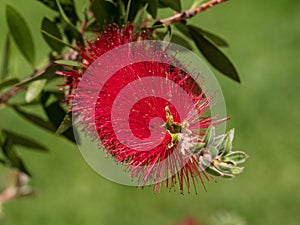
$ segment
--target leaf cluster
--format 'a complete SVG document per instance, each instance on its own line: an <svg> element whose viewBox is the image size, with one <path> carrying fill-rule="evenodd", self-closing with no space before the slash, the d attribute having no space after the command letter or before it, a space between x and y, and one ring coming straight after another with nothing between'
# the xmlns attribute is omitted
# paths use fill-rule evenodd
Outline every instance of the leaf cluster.
<svg viewBox="0 0 300 225"><path fill-rule="evenodd" d="M134 23L134 32L142 32L150 30L156 39L173 42L192 50L193 48L192 41L212 66L228 77L236 81L240 81L237 71L230 60L219 48L228 47L228 43L222 38L214 33L193 25L184 20L179 23L168 25L164 25L158 17L160 8L167 8L178 13L183 12L181 0L94 0L86 1L81 9L75 0L37 0L34 4L42 4L55 12L55 15L51 18L45 16L41 21L40 32L29 30L28 22L16 8L10 5L5 7L7 25L10 31L6 34L6 42L3 54L3 59L0 71L0 109L7 107L32 124L55 134L66 138L72 142L76 142L73 131L71 116L63 102L65 98L65 93L54 88L52 84L61 79L54 71L65 69L61 65L66 65L70 68L80 69L82 65L75 61L78 56L77 51L86 44L85 38L98 33L108 24L114 23L120 26ZM24 173L30 174L16 148L21 145L30 148L42 151L46 151L45 147L23 134L16 133L2 128L0 135L2 154L0 161L3 165L17 168ZM12 60L12 49L17 48L32 68L32 73L22 79L16 77L10 67ZM49 48L48 63L39 68L37 67L36 50L33 35L42 35ZM223 155L217 154L222 157L223 162L235 164L236 160L228 160L236 155ZM33 113L27 109L30 105L43 108L42 113ZM21 92L25 92L23 100L16 98ZM199 5L199 0L195 0L193 7Z"/></svg>

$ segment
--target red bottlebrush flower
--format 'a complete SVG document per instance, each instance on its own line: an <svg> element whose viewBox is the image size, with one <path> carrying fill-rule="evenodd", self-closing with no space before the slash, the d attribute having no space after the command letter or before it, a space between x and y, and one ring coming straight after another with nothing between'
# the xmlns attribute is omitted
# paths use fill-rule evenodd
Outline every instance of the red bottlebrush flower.
<svg viewBox="0 0 300 225"><path fill-rule="evenodd" d="M83 48L79 54L81 58L81 63L85 65L82 71L72 70L57 73L67 77L66 85L70 91L68 98L72 103L73 114L84 130L95 138L118 163L126 164L133 178L137 178L140 185L154 184L154 191L159 192L163 184L169 189L175 188L177 182L182 193L185 185L189 192L191 185L195 185L199 180L204 186L204 179L210 180L203 169L199 164L199 149L203 143L203 137L207 128L215 123L212 117L206 116L210 109L210 97L206 96L191 74L185 72L183 66L172 56L165 51L159 43L151 42L135 42L139 40L147 40L147 35L134 35L132 26L119 29L116 25L112 25L99 35L97 40L88 44L88 48Z"/></svg>

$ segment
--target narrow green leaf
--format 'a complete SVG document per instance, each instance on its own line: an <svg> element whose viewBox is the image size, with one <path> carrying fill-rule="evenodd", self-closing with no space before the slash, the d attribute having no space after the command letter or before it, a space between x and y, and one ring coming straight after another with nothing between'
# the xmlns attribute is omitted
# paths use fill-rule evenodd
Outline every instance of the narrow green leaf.
<svg viewBox="0 0 300 225"><path fill-rule="evenodd" d="M81 63L76 61L68 60L56 60L55 63L58 64L65 66L76 67L81 68L85 66Z"/></svg>
<svg viewBox="0 0 300 225"><path fill-rule="evenodd" d="M35 59L35 53L34 44L31 33L27 24L24 19L12 6L8 5L6 7L6 17L9 29L12 36L15 42L22 53L31 65L34 67Z"/></svg>
<svg viewBox="0 0 300 225"><path fill-rule="evenodd" d="M227 155L230 151L231 153L232 148L232 144L234 137L234 129L230 129L227 133L225 138L223 142L223 146L225 150L224 153L224 155Z"/></svg>
<svg viewBox="0 0 300 225"><path fill-rule="evenodd" d="M213 160L217 157L219 152L215 147L211 145L210 147L209 145L209 150L212 160Z"/></svg>
<svg viewBox="0 0 300 225"><path fill-rule="evenodd" d="M187 26L187 25L181 23L178 23L174 24L174 25L178 31L179 31L184 35L189 38L192 39L192 37Z"/></svg>
<svg viewBox="0 0 300 225"><path fill-rule="evenodd" d="M62 0L61 3L61 5L67 17L70 18L71 22L75 25L78 20L78 18L75 7L74 0ZM57 5L56 0L37 0L40 2L44 4L50 8L58 12L59 12L59 9Z"/></svg>
<svg viewBox="0 0 300 225"><path fill-rule="evenodd" d="M65 45L56 39L62 40L62 36L60 31L57 26L55 22L51 21L49 18L45 17L44 18L42 22L41 29L42 30L53 36L57 38L57 39L50 38L49 36L44 33L42 33L43 36L46 41L51 48L55 51L59 53L61 53L62 50Z"/></svg>
<svg viewBox="0 0 300 225"><path fill-rule="evenodd" d="M215 137L213 145L215 147L218 149L219 149L219 147L222 143L226 135L224 134L222 135L218 135L220 136Z"/></svg>
<svg viewBox="0 0 300 225"><path fill-rule="evenodd" d="M222 47L227 47L229 46L227 42L224 39L219 36L215 34L198 27L193 26L198 32L206 37L216 45ZM188 28L187 25L181 24L182 23L178 23L174 25L180 32L186 36L191 39L193 39L192 36L191 36Z"/></svg>
<svg viewBox="0 0 300 225"><path fill-rule="evenodd" d="M216 169L220 171L222 174L222 176L226 176L225 175L229 177L234 177L234 175L232 173L233 166L222 162L223 163L219 163L214 165Z"/></svg>
<svg viewBox="0 0 300 225"><path fill-rule="evenodd" d="M187 40L186 40L180 36L176 34L173 34L172 37L171 42L172 42L181 46L187 49L192 50L192 47Z"/></svg>
<svg viewBox="0 0 300 225"><path fill-rule="evenodd" d="M135 34L139 31L140 31L144 18L145 12L146 14L146 10L148 6L148 4L146 4L143 8L138 11L135 18L133 22L133 24L135 24L133 32L133 34Z"/></svg>
<svg viewBox="0 0 300 225"><path fill-rule="evenodd" d="M211 164L212 161L206 157L200 157L199 160L199 164L202 169L204 169L208 168Z"/></svg>
<svg viewBox="0 0 300 225"><path fill-rule="evenodd" d="M61 66L57 65L52 64L54 63L49 63L46 69L41 70L36 72L33 76L28 77L16 84L16 86L23 86L28 84L31 82L38 80L45 79L50 80L55 78L58 77L55 73L56 71L61 69Z"/></svg>
<svg viewBox="0 0 300 225"><path fill-rule="evenodd" d="M169 7L173 9L178 12L181 12L181 1L179 0L159 0L159 6L162 7Z"/></svg>
<svg viewBox="0 0 300 225"><path fill-rule="evenodd" d="M37 0L40 2L44 4L50 8L54 10L55 10L59 11L58 10L56 3L56 0Z"/></svg>
<svg viewBox="0 0 300 225"><path fill-rule="evenodd" d="M36 115L30 113L23 110L19 107L17 106L13 106L13 109L22 117L32 123L40 127L48 130L54 133L55 129L51 123L50 122L43 119Z"/></svg>
<svg viewBox="0 0 300 225"><path fill-rule="evenodd" d="M124 24L128 24L128 20L130 13L132 4L132 0L128 0L126 10L124 22Z"/></svg>
<svg viewBox="0 0 300 225"><path fill-rule="evenodd" d="M66 14L63 7L62 6L60 2L60 0L56 0L56 3L60 13L65 22L66 22L71 29L72 30L72 34L74 34L76 40L82 43L83 43L83 38L81 34L77 28L74 22L74 25L73 22L75 21L71 21L67 15ZM53 36L52 34L51 36Z"/></svg>
<svg viewBox="0 0 300 225"><path fill-rule="evenodd" d="M11 51L11 41L9 33L8 35L7 33L6 40L3 53L2 63L0 73L0 81L9 75L9 66Z"/></svg>
<svg viewBox="0 0 300 225"><path fill-rule="evenodd" d="M25 99L26 102L29 103L38 97L42 91L47 81L46 79L40 79L42 80L37 80L31 83L28 88L26 92Z"/></svg>
<svg viewBox="0 0 300 225"><path fill-rule="evenodd" d="M102 29L103 25L106 23L110 24L111 23L120 21L119 20L119 11L118 9L113 3L105 1L106 0L94 0L91 6L91 9L99 24L101 29Z"/></svg>
<svg viewBox="0 0 300 225"><path fill-rule="evenodd" d="M64 133L66 131L71 127L72 127L72 121L71 117L67 114L66 115L61 123L55 133L56 135L60 135Z"/></svg>
<svg viewBox="0 0 300 225"><path fill-rule="evenodd" d="M15 150L14 151L13 145L10 139L8 138L6 138L3 147L2 145L2 149L3 153L8 160L8 166L18 169L22 172L23 172L29 176L31 176L30 172L29 172L24 163L20 157Z"/></svg>
<svg viewBox="0 0 300 225"><path fill-rule="evenodd" d="M237 164L244 163L245 161L249 156L245 153L241 151L235 151L233 152L232 152L228 154L224 157L224 161L226 162L226 160L231 160L235 162Z"/></svg>
<svg viewBox="0 0 300 225"><path fill-rule="evenodd" d="M195 26L188 25L188 28L191 35L196 45L206 59L218 70L225 75L238 82L240 82L240 80L237 71L231 62L224 53L217 48L214 44L200 33L197 28L193 27Z"/></svg>
<svg viewBox="0 0 300 225"><path fill-rule="evenodd" d="M48 37L49 38L50 38L59 43L61 43L61 44L71 48L77 51L79 50L79 49L68 43L63 41L64 40L59 39L56 37L52 35L44 30L41 30L42 34Z"/></svg>
<svg viewBox="0 0 300 225"><path fill-rule="evenodd" d="M215 137L215 128L214 126L210 126L206 131L206 133L203 139L204 144L205 142L205 147L206 147L210 146L213 142Z"/></svg>
<svg viewBox="0 0 300 225"><path fill-rule="evenodd" d="M130 12L125 16L128 16L128 22L130 22L130 23L134 21L134 19L136 16L139 10L143 8L144 7L146 6L144 5L148 5L150 1L153 1L151 0L139 0L141 1L133 0L126 0L127 2L127 12ZM129 11L128 9L129 6ZM130 2L130 6L129 4Z"/></svg>
<svg viewBox="0 0 300 225"><path fill-rule="evenodd" d="M42 95L41 99L43 106L44 109L50 121L56 129L57 130L61 124L67 113L65 111L60 105L58 101L50 102L49 104L49 99L50 101L52 96L53 98L53 94L49 92L44 92ZM73 132L73 128L74 127L71 127L61 134L63 135L70 140L75 143L76 143L76 140ZM74 130L75 133L77 131L75 130Z"/></svg>
<svg viewBox="0 0 300 225"><path fill-rule="evenodd" d="M167 29L167 31L163 39L164 42L171 42L171 41L173 34L171 26L168 26Z"/></svg>
<svg viewBox="0 0 300 225"><path fill-rule="evenodd" d="M147 11L150 13L154 20L157 16L158 2L158 0L148 0L148 4Z"/></svg>
<svg viewBox="0 0 300 225"><path fill-rule="evenodd" d="M35 141L28 137L15 133L11 131L6 130L2 130L2 131L9 140L11 140L12 144L16 145L20 145L29 148L41 151L48 151L48 149L41 144Z"/></svg>
<svg viewBox="0 0 300 225"><path fill-rule="evenodd" d="M244 167L233 167L231 170L232 174L237 175L242 173L244 169Z"/></svg>
<svg viewBox="0 0 300 225"><path fill-rule="evenodd" d="M223 47L227 47L229 46L226 40L225 40L219 36L215 34L203 29L198 27L197 30L211 41L218 46Z"/></svg>
<svg viewBox="0 0 300 225"><path fill-rule="evenodd" d="M0 84L0 90L9 86L11 86L19 82L20 81L16 78L12 78L10 79L1 81Z"/></svg>
<svg viewBox="0 0 300 225"><path fill-rule="evenodd" d="M209 174L217 177L222 176L223 176L223 173L218 170L214 167L206 167L205 172L209 173Z"/></svg>

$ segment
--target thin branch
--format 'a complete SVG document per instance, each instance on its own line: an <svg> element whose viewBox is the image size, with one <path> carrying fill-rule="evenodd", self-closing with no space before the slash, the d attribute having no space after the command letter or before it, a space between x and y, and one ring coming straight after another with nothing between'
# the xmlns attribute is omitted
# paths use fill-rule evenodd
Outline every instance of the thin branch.
<svg viewBox="0 0 300 225"><path fill-rule="evenodd" d="M18 93L26 88L27 87L19 87L13 86L10 90L5 93L1 95L0 96L0 105L3 104L7 103L9 99L16 95Z"/></svg>
<svg viewBox="0 0 300 225"><path fill-rule="evenodd" d="M7 103L9 100L11 98L21 91L27 88L25 87L27 86L16 86L24 83L25 83L33 78L38 76L45 72L45 71L53 65L53 62L51 62L49 63L40 69L34 72L28 76L23 79L22 81L17 84L13 86L6 92L2 94L0 94L0 105L3 104Z"/></svg>
<svg viewBox="0 0 300 225"><path fill-rule="evenodd" d="M229 0L212 0L208 2L203 4L196 8L192 8L181 13L178 13L172 16L158 21L159 22L167 26L171 24L180 22L195 16L196 15L214 6L228 1Z"/></svg>

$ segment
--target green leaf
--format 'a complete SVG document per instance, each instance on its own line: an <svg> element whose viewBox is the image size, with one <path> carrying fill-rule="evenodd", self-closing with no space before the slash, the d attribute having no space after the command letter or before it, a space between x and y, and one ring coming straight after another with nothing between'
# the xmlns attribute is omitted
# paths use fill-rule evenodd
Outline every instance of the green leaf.
<svg viewBox="0 0 300 225"><path fill-rule="evenodd" d="M212 161L211 160L211 159L205 156L204 157L200 157L199 160L199 164L202 169L206 169L206 168L210 167Z"/></svg>
<svg viewBox="0 0 300 225"><path fill-rule="evenodd" d="M211 175L219 177L217 176L223 176L223 173L216 169L217 168L211 167L207 167L205 170L205 172L209 173Z"/></svg>
<svg viewBox="0 0 300 225"><path fill-rule="evenodd" d="M234 136L234 129L232 129L228 131L223 141L221 149L221 154L225 156L230 152L231 152L232 148L232 144Z"/></svg>
<svg viewBox="0 0 300 225"><path fill-rule="evenodd" d="M75 67L82 68L85 66L81 63L76 61L68 60L56 60L55 63L58 64L65 66Z"/></svg>
<svg viewBox="0 0 300 225"><path fill-rule="evenodd" d="M189 25L188 24L188 28L191 35L196 45L206 59L218 70L225 75L238 82L240 82L239 76L236 69L235 68L231 62L223 52L218 49L215 45L198 31L198 29L193 26Z"/></svg>
<svg viewBox="0 0 300 225"><path fill-rule="evenodd" d="M224 161L226 162L227 160L235 162L237 164L244 163L245 161L249 156L245 153L241 151L236 151L232 152L228 154L224 157Z"/></svg>
<svg viewBox="0 0 300 225"><path fill-rule="evenodd" d="M17 106L13 106L13 109L22 117L32 123L40 127L48 130L54 133L55 129L51 123L50 122L43 119L38 116L27 112L23 110L19 107Z"/></svg>
<svg viewBox="0 0 300 225"><path fill-rule="evenodd" d="M237 175L242 173L244 169L244 167L233 167L231 170L232 174Z"/></svg>
<svg viewBox="0 0 300 225"><path fill-rule="evenodd" d="M55 22L51 21L49 18L45 17L44 18L42 22L41 29L42 30L51 35L57 38L57 39L50 38L49 35L44 34L46 33L42 33L44 38L50 47L55 51L59 53L61 53L62 50L64 46L65 45L56 39L62 40L62 35Z"/></svg>
<svg viewBox="0 0 300 225"><path fill-rule="evenodd" d="M118 22L119 18L119 11L118 9L113 3L105 1L106 0L94 0L91 6L91 9L96 19L100 25L101 30L104 24L105 26L105 22L109 24L113 23L114 22Z"/></svg>
<svg viewBox="0 0 300 225"><path fill-rule="evenodd" d="M49 99L50 101L52 96L53 98L53 94L49 92L44 92L42 95L41 99L43 106L44 109L50 121L56 129L57 130L61 124L65 117L67 113L65 111L60 105L58 101L50 102L49 104ZM73 132L73 128L74 127L71 127L61 134L63 135L70 140L75 143L76 143L76 140ZM75 130L74 130L75 133L77 131Z"/></svg>
<svg viewBox="0 0 300 225"><path fill-rule="evenodd" d="M8 76L9 72L9 66L11 51L11 41L9 33L8 35L7 33L6 40L3 53L2 63L0 73L0 80L1 80Z"/></svg>
<svg viewBox="0 0 300 225"><path fill-rule="evenodd" d="M67 17L70 18L71 22L75 25L78 20L78 18L75 7L74 0L62 0L60 4L64 11ZM59 9L57 5L56 0L37 0L40 2L44 4L50 8L58 12L59 12Z"/></svg>
<svg viewBox="0 0 300 225"><path fill-rule="evenodd" d="M20 157L15 150L14 151L13 145L10 139L6 138L4 143L2 147L2 151L5 156L8 160L8 165L11 167L19 169L20 171L28 175L29 176L31 176L30 172L27 169L24 163Z"/></svg>
<svg viewBox="0 0 300 225"><path fill-rule="evenodd" d="M179 0L159 0L159 6L162 7L169 7L173 9L178 12L181 12L181 1Z"/></svg>
<svg viewBox="0 0 300 225"><path fill-rule="evenodd" d="M215 147L211 145L210 147L209 145L209 150L212 160L213 160L217 157L219 152Z"/></svg>
<svg viewBox="0 0 300 225"><path fill-rule="evenodd" d="M222 38L219 36L215 34L198 27L197 28L195 27L198 31L200 33L206 37L216 45L222 47L227 47L229 46L227 42Z"/></svg>
<svg viewBox="0 0 300 225"><path fill-rule="evenodd" d="M57 5L56 4L56 0L37 0L40 2L44 4L50 8L58 11Z"/></svg>
<svg viewBox="0 0 300 225"><path fill-rule="evenodd" d="M12 78L10 79L1 81L0 84L0 90L9 86L11 86L19 82L20 81L16 78Z"/></svg>
<svg viewBox="0 0 300 225"><path fill-rule="evenodd" d="M198 142L195 146L191 148L191 152L194 154L198 153L205 145L206 144L202 142Z"/></svg>
<svg viewBox="0 0 300 225"><path fill-rule="evenodd" d="M187 49L192 50L192 47L187 40L186 40L180 36L176 34L173 34L172 37L171 42L172 42L181 46Z"/></svg>
<svg viewBox="0 0 300 225"><path fill-rule="evenodd" d="M219 36L215 34L198 27L193 26L196 30L204 36L206 37L215 44L221 47L228 47L228 43L222 38ZM181 24L182 23L177 23L173 25L183 34L189 38L192 39L192 36L191 36L188 28L187 25Z"/></svg>
<svg viewBox="0 0 300 225"><path fill-rule="evenodd" d="M50 39L54 39L52 40L58 43L62 43L61 44L71 48L75 50L76 51L80 50L79 49L68 43L63 41L64 40L59 39L56 37L52 35L44 30L41 30L41 33L46 36Z"/></svg>
<svg viewBox="0 0 300 225"><path fill-rule="evenodd" d="M71 117L67 114L66 115L61 123L55 133L56 135L60 135L64 133L66 131L71 127L72 127L72 121Z"/></svg>
<svg viewBox="0 0 300 225"><path fill-rule="evenodd" d="M164 42L170 42L172 38L173 34L171 26L168 26L167 29L167 31L163 39Z"/></svg>
<svg viewBox="0 0 300 225"><path fill-rule="evenodd" d="M221 134L223 135L216 136L214 140L213 146L217 148L218 150L219 148L219 147L223 142L224 139L226 135L225 134Z"/></svg>
<svg viewBox="0 0 300 225"><path fill-rule="evenodd" d="M149 0L148 3L147 11L150 13L154 20L157 16L158 2L158 0Z"/></svg>
<svg viewBox="0 0 300 225"><path fill-rule="evenodd" d="M221 162L222 163L214 164L214 167L222 173L222 176L234 177L234 175L232 173L233 166L225 163Z"/></svg>
<svg viewBox="0 0 300 225"><path fill-rule="evenodd" d="M60 4L60 0L56 0L56 3L59 11L62 17L66 23L67 23L71 30L72 34L73 36L74 34L74 38L81 43L83 43L83 38L81 34L77 28L75 24L76 22L74 24L74 21L71 21L68 16L67 16L61 3Z"/></svg>
<svg viewBox="0 0 300 225"><path fill-rule="evenodd" d="M42 80L37 80L31 83L29 86L25 96L25 100L28 104L29 103L38 97L42 91L47 81L46 79L40 79Z"/></svg>
<svg viewBox="0 0 300 225"><path fill-rule="evenodd" d="M178 23L174 24L174 25L178 31L179 31L184 35L189 38L192 39L192 37L187 26L188 25L185 25L181 23Z"/></svg>
<svg viewBox="0 0 300 225"><path fill-rule="evenodd" d="M48 149L39 143L35 141L28 137L22 136L24 135L17 134L11 131L6 130L2 130L2 131L6 137L10 140L11 140L12 144L16 145L20 145L28 148L35 149L41 151L47 152L48 150Z"/></svg>
<svg viewBox="0 0 300 225"><path fill-rule="evenodd" d="M214 126L210 126L207 130L203 140L204 144L205 142L205 147L207 147L211 145L214 141L215 135L215 128Z"/></svg>
<svg viewBox="0 0 300 225"><path fill-rule="evenodd" d="M31 82L38 80L45 79L50 80L55 78L58 77L55 73L56 71L61 69L61 66L57 65L52 64L54 63L49 63L47 67L45 69L37 71L33 76L28 77L16 84L16 86L23 86L28 84Z"/></svg>
<svg viewBox="0 0 300 225"><path fill-rule="evenodd" d="M135 25L134 27L133 34L135 34L139 31L140 31L144 18L145 12L146 14L146 10L148 6L149 5L145 5L143 8L138 11L134 20L133 23Z"/></svg>
<svg viewBox="0 0 300 225"><path fill-rule="evenodd" d="M9 29L12 36L15 42L22 53L31 65L34 67L35 59L35 53L34 44L29 28L27 24L23 18L12 6L8 5L6 7L6 17Z"/></svg>

